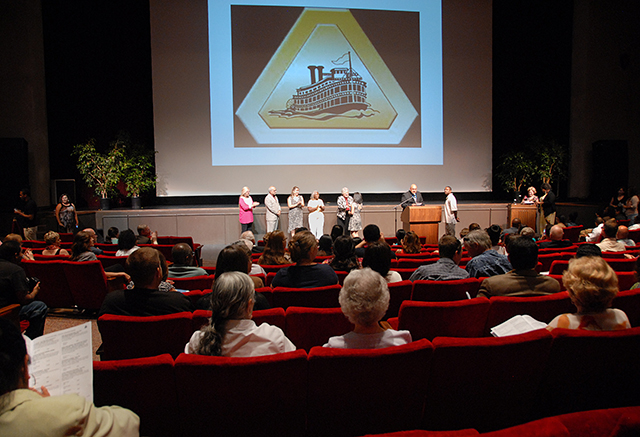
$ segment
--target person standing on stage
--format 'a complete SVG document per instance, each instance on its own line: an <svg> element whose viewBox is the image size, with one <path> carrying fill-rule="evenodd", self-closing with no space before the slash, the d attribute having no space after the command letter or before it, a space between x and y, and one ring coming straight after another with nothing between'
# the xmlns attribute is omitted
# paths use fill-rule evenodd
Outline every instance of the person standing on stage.
<svg viewBox="0 0 640 437"><path fill-rule="evenodd" d="M423 199L421 193L417 190L417 186L414 184L412 184L409 191L405 192L402 196L401 201L401 205L403 209L410 205L420 205L423 203Z"/></svg>
<svg viewBox="0 0 640 437"><path fill-rule="evenodd" d="M314 235L318 241L323 234L324 218L324 214L323 212L325 208L324 203L319 197L319 192L314 190L307 205L309 213L308 217L309 227L310 232Z"/></svg>
<svg viewBox="0 0 640 437"><path fill-rule="evenodd" d="M275 231L278 227L278 221L280 217L281 212L281 208L278 199L276 195L277 191L275 187L271 186L268 191L269 192L264 201L266 209L266 233Z"/></svg>
<svg viewBox="0 0 640 437"><path fill-rule="evenodd" d="M15 216L14 220L17 221L18 225L23 232L25 240L36 240L37 222L36 223L37 206L35 202L31 197L30 189L24 187L20 192L21 205L17 208L14 209Z"/></svg>
<svg viewBox="0 0 640 437"><path fill-rule="evenodd" d="M445 220L446 234L451 235L455 237L455 224L460 221L457 215L457 200L453 194L450 186L445 186L444 191L446 198L444 206Z"/></svg>
<svg viewBox="0 0 640 437"><path fill-rule="evenodd" d="M250 195L250 191L248 187L243 187L241 193L239 200L239 220L241 224L242 228L241 233L251 229L253 224L253 210L259 203L252 200Z"/></svg>
<svg viewBox="0 0 640 437"><path fill-rule="evenodd" d="M544 195L540 197L537 203L542 206L542 218L540 216L538 233L542 234L547 224L555 225L556 211L556 196L551 190L551 186L547 183L542 183L541 188L544 193Z"/></svg>
<svg viewBox="0 0 640 437"><path fill-rule="evenodd" d="M353 203L353 198L349 194L349 190L347 187L343 187L341 193L337 200L337 206L338 210L337 215L337 223L343 230L343 235L347 235L349 224L351 208Z"/></svg>
<svg viewBox="0 0 640 437"><path fill-rule="evenodd" d="M303 197L299 193L299 187L294 186L289 197L288 196L287 202L289 209L289 214L288 218L289 222L288 230L292 238L296 229L303 226L303 213L304 201Z"/></svg>

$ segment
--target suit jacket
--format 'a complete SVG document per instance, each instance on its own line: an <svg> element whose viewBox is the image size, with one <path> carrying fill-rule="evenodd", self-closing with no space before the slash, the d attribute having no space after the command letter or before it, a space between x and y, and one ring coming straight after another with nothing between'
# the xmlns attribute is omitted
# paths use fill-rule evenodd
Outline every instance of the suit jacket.
<svg viewBox="0 0 640 437"><path fill-rule="evenodd" d="M412 199L412 194L409 190L402 195L402 196L401 200L403 209L407 207L416 203L413 200L409 201L409 199ZM416 197L417 203L423 203L423 198L420 192L418 190L416 193Z"/></svg>
<svg viewBox="0 0 640 437"><path fill-rule="evenodd" d="M478 296L484 296L489 298L492 296L513 296L546 295L555 293L560 291L560 284L556 279L538 274L535 270L524 269L526 270L513 270L507 273L490 277L486 279L481 283Z"/></svg>

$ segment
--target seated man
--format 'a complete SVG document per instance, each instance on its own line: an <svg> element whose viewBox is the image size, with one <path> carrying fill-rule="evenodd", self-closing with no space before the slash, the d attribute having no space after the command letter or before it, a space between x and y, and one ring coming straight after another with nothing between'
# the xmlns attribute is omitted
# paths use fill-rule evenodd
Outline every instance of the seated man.
<svg viewBox="0 0 640 437"><path fill-rule="evenodd" d="M616 234L617 241L622 243L627 247L631 247L636 246L636 245L635 241L629 238L629 230L627 226L621 225L618 228L617 236Z"/></svg>
<svg viewBox="0 0 640 437"><path fill-rule="evenodd" d="M178 292L159 291L158 288L163 276L159 252L153 248L144 247L130 254L126 262L126 269L135 285L133 289L118 290L108 293L99 312L99 316L103 314L110 314L130 316L155 316L195 310L189 298Z"/></svg>
<svg viewBox="0 0 640 437"><path fill-rule="evenodd" d="M28 368L29 360L25 342L18 328L6 319L0 319L0 373L2 377L0 388L0 436L35 435L50 436L57 435L108 436L139 436L139 417L129 410L116 406L108 406L97 408L80 395L72 394L52 397L44 386L38 391L29 389L28 384L30 376Z"/></svg>
<svg viewBox="0 0 640 437"><path fill-rule="evenodd" d="M186 243L177 243L172 249L172 254L173 264L168 267L168 276L171 278L183 278L208 275L208 272L203 268L192 265L193 257L193 252L190 246Z"/></svg>
<svg viewBox="0 0 640 437"><path fill-rule="evenodd" d="M464 245L469 254L472 258L467 264L465 268L470 277L486 277L498 275L505 273L513 269L506 255L498 254L495 250L491 250L492 244L489 236L485 230L474 230L467 235L464 239Z"/></svg>
<svg viewBox="0 0 640 437"><path fill-rule="evenodd" d="M584 237L584 241L589 242L598 242L604 225L605 220L601 217L597 216L595 223L596 227L592 229L585 229L580 232L581 242Z"/></svg>
<svg viewBox="0 0 640 437"><path fill-rule="evenodd" d="M461 279L465 279L469 277L469 273L458 266L461 259L462 245L458 239L453 236L445 235L438 241L438 248L440 259L435 263L421 266L411 275L410 279L412 282L418 280L425 280L444 281Z"/></svg>
<svg viewBox="0 0 640 437"><path fill-rule="evenodd" d="M363 230L363 235L364 239L356 245L356 257L360 258L364 257L365 248L368 244L379 241L384 241L383 236L378 226L374 224L368 224Z"/></svg>
<svg viewBox="0 0 640 437"><path fill-rule="evenodd" d="M89 249L89 250L97 256L97 255L101 255L103 254L103 250L95 246L96 243L98 243L98 236L96 232L91 228L86 228L82 231L90 234L92 243Z"/></svg>
<svg viewBox="0 0 640 437"><path fill-rule="evenodd" d="M512 236L509 240L508 250L510 262L514 269L506 274L493 276L484 280L481 284L478 295L487 297L496 296L528 296L552 294L560 291L560 284L556 279L541 275L535 271L538 260L538 246L534 241L528 238L519 236Z"/></svg>
<svg viewBox="0 0 640 437"><path fill-rule="evenodd" d="M147 224L142 224L137 227L138 235L136 239L136 244L158 244L157 237L157 232L152 232Z"/></svg>
<svg viewBox="0 0 640 437"><path fill-rule="evenodd" d="M29 284L24 269L18 265L21 257L21 247L19 243L15 241L5 241L0 247L0 307L3 307L14 304L21 304L19 315L21 320L29 320L29 326L25 332L25 335L32 339L43 335L45 321L48 311L47 305L40 301L34 300L40 289L40 284Z"/></svg>
<svg viewBox="0 0 640 437"><path fill-rule="evenodd" d="M621 243L616 240L618 229L618 225L615 219L611 219L605 222L602 233L604 239L596 245L601 249L602 252L621 252L626 250L624 243Z"/></svg>
<svg viewBox="0 0 640 437"><path fill-rule="evenodd" d="M563 240L564 233L564 229L559 225L555 225L551 227L549 235L549 240L541 241L538 248L563 248L568 247L573 245L571 241L567 240Z"/></svg>
<svg viewBox="0 0 640 437"><path fill-rule="evenodd" d="M511 223L511 227L504 230L501 235L501 239L504 240L505 233L506 234L519 234L522 227L522 224L520 219L518 218L514 218Z"/></svg>
<svg viewBox="0 0 640 437"><path fill-rule="evenodd" d="M254 253L263 253L265 248L263 247L265 246L259 246L256 244L256 240L254 235L252 231L251 230L247 230L240 235L240 239L249 241L252 243L251 252Z"/></svg>

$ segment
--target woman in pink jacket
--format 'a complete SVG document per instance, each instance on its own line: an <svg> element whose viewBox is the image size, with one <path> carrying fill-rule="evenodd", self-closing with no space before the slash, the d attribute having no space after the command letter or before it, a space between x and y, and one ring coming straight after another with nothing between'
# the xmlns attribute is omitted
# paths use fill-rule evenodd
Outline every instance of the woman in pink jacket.
<svg viewBox="0 0 640 437"><path fill-rule="evenodd" d="M242 228L241 233L251 229L253 224L253 209L260 203L253 201L250 195L250 191L248 187L243 187L239 201L239 220L241 224Z"/></svg>

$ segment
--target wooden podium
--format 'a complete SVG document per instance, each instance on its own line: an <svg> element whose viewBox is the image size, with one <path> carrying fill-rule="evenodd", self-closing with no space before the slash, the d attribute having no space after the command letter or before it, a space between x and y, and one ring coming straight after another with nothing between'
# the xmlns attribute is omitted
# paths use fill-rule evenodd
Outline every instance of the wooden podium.
<svg viewBox="0 0 640 437"><path fill-rule="evenodd" d="M528 226L536 230L536 219L537 209L536 205L516 204L508 204L508 226L511 226L511 223L514 218L519 218L523 226Z"/></svg>
<svg viewBox="0 0 640 437"><path fill-rule="evenodd" d="M438 228L441 220L442 206L408 206L403 211L401 217L404 231L413 231L421 237L425 237L427 243L434 244L438 244Z"/></svg>

